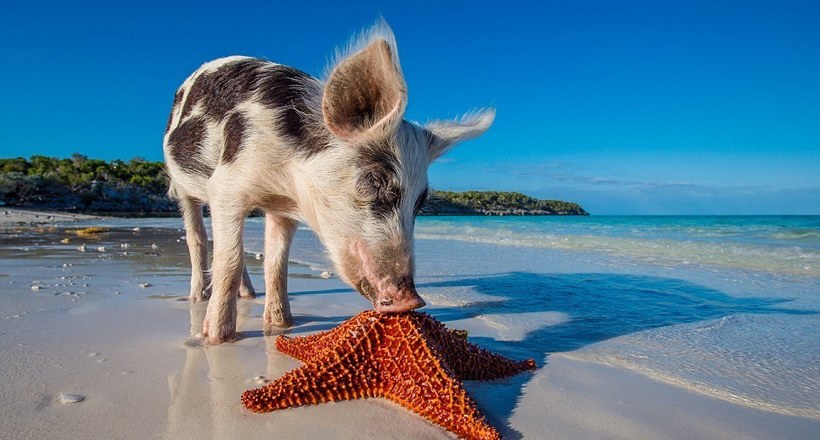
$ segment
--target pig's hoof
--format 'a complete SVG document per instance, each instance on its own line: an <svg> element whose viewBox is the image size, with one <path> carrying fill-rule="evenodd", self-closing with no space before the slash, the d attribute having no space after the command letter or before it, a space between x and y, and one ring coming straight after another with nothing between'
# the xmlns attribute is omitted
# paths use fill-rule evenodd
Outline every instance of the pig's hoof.
<svg viewBox="0 0 820 440"><path fill-rule="evenodd" d="M290 312L286 312L282 309L267 309L263 314L263 331L266 336L281 334L283 330L291 327L295 324L293 318Z"/></svg>
<svg viewBox="0 0 820 440"><path fill-rule="evenodd" d="M192 303L207 301L210 297L210 289L192 289L192 290L189 296L189 301Z"/></svg>
<svg viewBox="0 0 820 440"><path fill-rule="evenodd" d="M235 327L228 325L212 325L207 317L203 322L203 335L208 345L218 345L227 342L232 342L236 340L236 331Z"/></svg>
<svg viewBox="0 0 820 440"><path fill-rule="evenodd" d="M246 299L252 299L256 298L256 294L255 290L252 285L247 280L243 280L240 285L238 295L239 298Z"/></svg>
<svg viewBox="0 0 820 440"><path fill-rule="evenodd" d="M227 342L233 342L237 339L235 330L233 331L225 331L209 332L204 335L206 341L208 345L218 345Z"/></svg>
<svg viewBox="0 0 820 440"><path fill-rule="evenodd" d="M254 299L256 298L256 294L254 290L252 288L248 289L241 287L239 293L239 298L244 299Z"/></svg>
<svg viewBox="0 0 820 440"><path fill-rule="evenodd" d="M288 328L278 326L271 324L266 323L263 327L263 332L264 336L276 336L284 334Z"/></svg>
<svg viewBox="0 0 820 440"><path fill-rule="evenodd" d="M283 322L265 322L263 325L263 334L266 336L273 336L283 334L289 328L293 326L293 321Z"/></svg>
<svg viewBox="0 0 820 440"><path fill-rule="evenodd" d="M211 288L210 277L206 275L205 277L192 279L191 284L189 299L191 303L206 301L210 298L211 294Z"/></svg>

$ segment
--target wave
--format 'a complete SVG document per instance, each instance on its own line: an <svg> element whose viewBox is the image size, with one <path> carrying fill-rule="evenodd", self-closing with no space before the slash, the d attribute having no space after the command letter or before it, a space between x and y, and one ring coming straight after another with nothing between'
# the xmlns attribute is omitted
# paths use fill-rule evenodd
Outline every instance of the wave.
<svg viewBox="0 0 820 440"><path fill-rule="evenodd" d="M568 357L622 367L662 381L735 403L779 413L820 419L820 399L817 392L820 387L816 362L818 351L813 341L816 318L811 316L795 317L785 320L768 316L730 315L715 320L699 323L676 325L630 334L564 354Z"/></svg>
<svg viewBox="0 0 820 440"><path fill-rule="evenodd" d="M690 265L726 267L791 275L806 275L820 277L820 254L817 250L791 245L777 245L762 243L721 240L703 240L703 235L690 230L682 238L670 238L649 234L644 231L635 231L630 236L547 233L533 228L484 227L473 224L460 225L454 222L447 224L437 223L417 226L415 237L419 239L439 240L443 239L482 243L503 246L516 246L603 253L614 256L633 258L642 262L664 265Z"/></svg>
<svg viewBox="0 0 820 440"><path fill-rule="evenodd" d="M820 231L813 229L793 229L771 234L772 239L782 240L805 241L820 241Z"/></svg>

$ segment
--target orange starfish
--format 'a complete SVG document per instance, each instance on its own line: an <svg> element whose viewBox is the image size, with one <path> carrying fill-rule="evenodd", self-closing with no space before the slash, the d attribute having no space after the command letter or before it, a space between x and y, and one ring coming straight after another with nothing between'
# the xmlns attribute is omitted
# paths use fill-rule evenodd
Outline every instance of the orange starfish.
<svg viewBox="0 0 820 440"><path fill-rule="evenodd" d="M242 397L243 404L254 412L267 412L296 406L371 397L383 397L394 401L462 437L470 439L499 439L499 433L488 424L464 389L460 380L487 380L505 377L536 368L534 360L514 361L468 343L464 336L448 329L441 323L425 313L409 312L394 314L381 314L367 310L331 330L314 335L292 338L281 336L276 339L277 349L304 362L303 366L286 374L263 388L246 391Z"/></svg>

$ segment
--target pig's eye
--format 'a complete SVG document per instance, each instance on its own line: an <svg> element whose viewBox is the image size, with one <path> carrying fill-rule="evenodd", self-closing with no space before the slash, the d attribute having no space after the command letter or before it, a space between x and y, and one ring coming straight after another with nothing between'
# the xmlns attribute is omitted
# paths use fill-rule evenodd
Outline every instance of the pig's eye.
<svg viewBox="0 0 820 440"><path fill-rule="evenodd" d="M400 192L396 183L383 173L376 171L369 171L362 176L357 183L357 191L362 197L370 202L371 209L376 213L380 215L389 215L390 212L397 207L400 201Z"/></svg>
<svg viewBox="0 0 820 440"><path fill-rule="evenodd" d="M418 213L421 209L426 200L427 200L428 196L429 189L425 189L423 193L420 195L415 204L414 211L414 215Z"/></svg>
<svg viewBox="0 0 820 440"><path fill-rule="evenodd" d="M368 172L357 181L357 190L361 196L369 200L373 200L377 198L382 188L386 186L387 182L383 175L373 172Z"/></svg>

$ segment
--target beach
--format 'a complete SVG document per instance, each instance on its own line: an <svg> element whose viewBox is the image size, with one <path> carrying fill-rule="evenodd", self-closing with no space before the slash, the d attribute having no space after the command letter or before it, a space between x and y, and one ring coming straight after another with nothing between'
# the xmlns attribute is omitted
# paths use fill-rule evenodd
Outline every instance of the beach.
<svg viewBox="0 0 820 440"><path fill-rule="evenodd" d="M430 313L449 327L467 330L471 342L516 359L535 358L537 371L491 382L465 382L465 387L504 438L611 439L814 439L820 434L820 349L815 342L820 321L817 218L711 219L580 219L434 218L420 218L416 228L417 285ZM262 335L262 219L248 219L245 256L259 298L239 301L239 341L218 346L203 346L198 337L206 304L187 303L190 271L180 219L117 219L25 213L4 224L0 244L0 394L0 432L4 438L287 438L451 438L451 434L387 400L373 399L309 406L262 414L249 413L238 400L244 390L261 386L300 366L300 362L276 351L273 338ZM296 326L285 333L302 335L330 329L371 305L333 275L317 237L300 226L291 253L288 284ZM74 231L85 226L106 227L108 232L80 236Z"/></svg>
<svg viewBox="0 0 820 440"><path fill-rule="evenodd" d="M29 227L41 225L49 225L60 224L66 222L85 221L102 218L97 216L73 213L14 208L6 207L0 207L0 228Z"/></svg>

